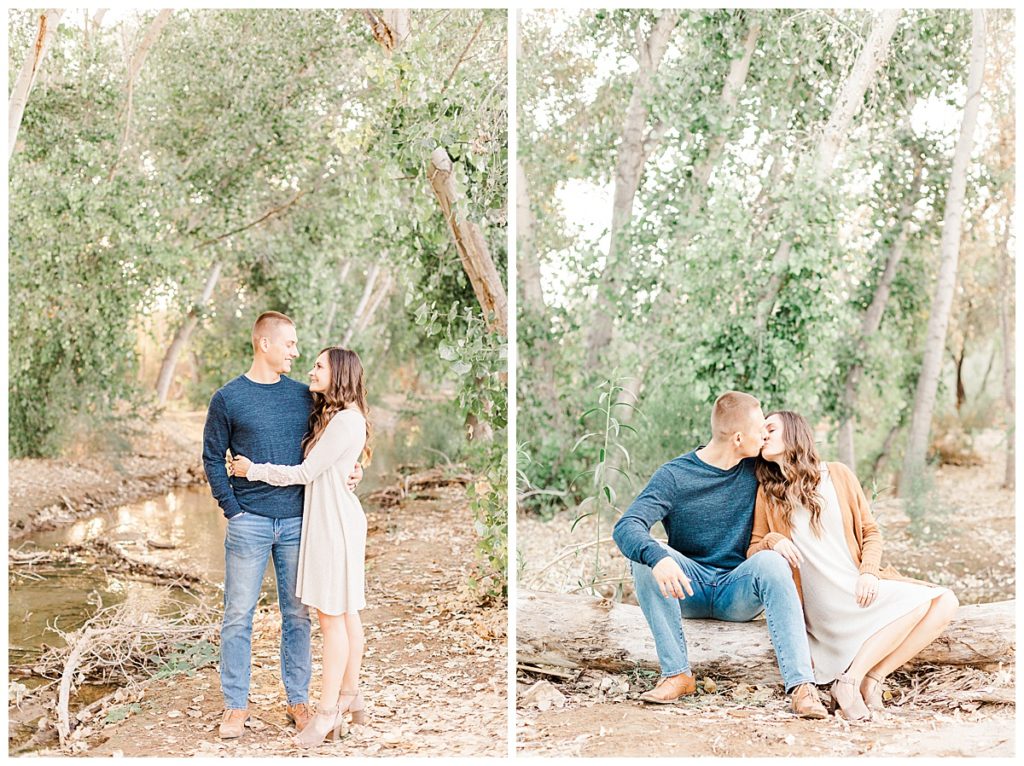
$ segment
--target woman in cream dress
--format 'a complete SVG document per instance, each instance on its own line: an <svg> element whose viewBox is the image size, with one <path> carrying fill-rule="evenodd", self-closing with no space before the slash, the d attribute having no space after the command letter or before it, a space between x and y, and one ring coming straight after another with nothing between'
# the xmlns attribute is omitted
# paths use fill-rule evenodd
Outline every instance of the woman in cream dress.
<svg viewBox="0 0 1024 766"><path fill-rule="evenodd" d="M317 715L298 733L296 743L311 747L344 729L346 711L357 724L365 721L364 703L357 684L365 640L358 610L365 608L364 569L367 522L357 496L347 487L347 478L362 456L364 465L369 461L367 408L363 370L357 353L333 346L320 353L310 374L310 390L314 398L308 431L303 443L305 459L298 467L253 463L239 455L231 463L231 474L278 486L306 484L296 594L304 604L317 609L323 638L323 680Z"/></svg>
<svg viewBox="0 0 1024 766"><path fill-rule="evenodd" d="M882 541L860 485L852 471L841 463L822 464L814 444L813 433L803 416L785 411L770 414L766 420L767 437L756 469L759 482L754 527L748 557L761 550L774 549L790 562L802 598L816 683L832 683L831 698L850 721L870 718L870 708L882 709L882 683L887 675L911 659L943 631L959 604L950 590L902 577L893 568L880 569Z"/></svg>

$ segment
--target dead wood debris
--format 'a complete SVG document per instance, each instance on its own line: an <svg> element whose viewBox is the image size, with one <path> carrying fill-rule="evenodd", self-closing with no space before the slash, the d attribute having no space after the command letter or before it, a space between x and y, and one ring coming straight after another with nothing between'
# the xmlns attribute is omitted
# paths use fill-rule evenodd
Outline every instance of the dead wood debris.
<svg viewBox="0 0 1024 766"><path fill-rule="evenodd" d="M183 587L208 584L202 577L184 568L150 561L134 556L127 551L125 545L104 540L94 540L81 544L67 545L44 551L9 550L9 570L21 577L36 579L40 573L37 568L41 565L75 565L88 564L109 571L155 580L162 584L175 585Z"/></svg>
<svg viewBox="0 0 1024 766"><path fill-rule="evenodd" d="M371 493L367 498L368 502L382 508L393 507L410 495L437 488L458 485L464 486L474 481L475 477L460 465L449 465L419 471L406 475L402 471L410 466L399 466L398 471L399 477L394 485Z"/></svg>
<svg viewBox="0 0 1024 766"><path fill-rule="evenodd" d="M960 711L973 713L983 705L1015 705L1015 676L1012 666L993 672L974 668L929 666L911 671L897 671L886 680L886 710L894 713L911 709L939 714ZM656 682L656 673L618 674L588 669L571 676L546 667L536 667L521 663L517 667L517 707L547 709L550 705L536 704L537 689L544 689L543 699L554 698L553 690L557 690L563 698L556 707L588 707L604 701L633 699ZM786 705L788 701L781 689L771 685L752 686L720 678L699 677L696 698L708 710L733 708L737 705L760 707L772 704Z"/></svg>
<svg viewBox="0 0 1024 766"><path fill-rule="evenodd" d="M47 731L55 729L62 747L67 746L71 738L78 739L88 736L92 730L76 731L78 725L92 717L103 705L103 697L72 716L69 707L74 691L84 683L127 684L129 690L155 674L169 674L201 665L214 657L212 650L219 626L213 605L200 601L187 603L176 599L169 587L165 591L132 593L125 602L109 607L102 607L78 630L67 633L51 627L65 642L65 646L49 648L30 669L34 676L50 679L51 683L29 690L20 684L12 685L11 694L15 707L21 709L35 704L47 713L37 724L38 732L23 749L49 738ZM54 684L58 693L53 696Z"/></svg>
<svg viewBox="0 0 1024 766"><path fill-rule="evenodd" d="M894 704L899 707L910 705L938 710L963 710L972 713L984 704L1015 704L1013 667L989 673L981 669L955 666L951 667L930 667L912 672L897 672L886 681Z"/></svg>

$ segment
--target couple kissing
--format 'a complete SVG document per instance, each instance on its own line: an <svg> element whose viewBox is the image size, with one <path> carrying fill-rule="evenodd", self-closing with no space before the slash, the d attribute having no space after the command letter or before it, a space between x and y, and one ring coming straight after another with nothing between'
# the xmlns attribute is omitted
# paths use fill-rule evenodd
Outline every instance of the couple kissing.
<svg viewBox="0 0 1024 766"><path fill-rule="evenodd" d="M637 598L655 641L661 674L658 684L639 698L645 703L670 704L696 692L681 617L745 622L763 613L793 713L806 718L826 718L828 713L818 696L817 685L829 685L829 704L848 720L866 720L883 708L884 678L916 655L944 630L959 604L951 590L903 577L893 567L881 567L882 539L861 486L852 470L840 462L821 462L809 424L801 415L783 410L764 416L759 400L749 394L728 391L717 398L711 414L711 441L661 466L616 524L613 537L621 552L630 560ZM667 544L653 538L649 530L661 521L669 538Z"/></svg>

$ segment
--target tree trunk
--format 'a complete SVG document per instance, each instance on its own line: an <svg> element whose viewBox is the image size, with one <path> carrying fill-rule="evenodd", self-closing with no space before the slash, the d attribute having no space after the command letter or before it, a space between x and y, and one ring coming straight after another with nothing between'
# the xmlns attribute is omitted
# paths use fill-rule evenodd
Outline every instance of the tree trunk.
<svg viewBox="0 0 1024 766"><path fill-rule="evenodd" d="M14 155L17 143L17 138L24 113L35 79L55 36L64 9L49 9L39 16L39 26L36 38L16 79L9 100L9 159Z"/></svg>
<svg viewBox="0 0 1024 766"><path fill-rule="evenodd" d="M865 94L887 55L889 43L894 33L902 10L886 10L880 14L873 26L870 36L841 88L820 138L812 156L812 183L822 185L831 174L835 160L849 131L851 122L863 104ZM758 305L755 322L756 328L760 331L764 329L773 310L791 254L792 242L784 237L773 256L771 272L766 289Z"/></svg>
<svg viewBox="0 0 1024 766"><path fill-rule="evenodd" d="M1002 275L999 308L999 314L1002 345L1003 377L1003 395L1005 407L1007 447L1003 486L1011 490L1015 490L1015 432L1014 425L1015 397L1013 301L1014 293L1013 256L1009 248L1010 228L1010 213L1013 209L1013 193L1011 190L1007 210L1001 246L1002 255L1000 269Z"/></svg>
<svg viewBox="0 0 1024 766"><path fill-rule="evenodd" d="M127 63L127 80L125 86L127 97L125 112L125 126L119 148L108 174L108 182L112 180L115 176L118 165L129 140L133 112L134 84L149 52L160 33L170 19L173 12L170 8L160 11L149 27L142 41Z"/></svg>
<svg viewBox="0 0 1024 766"><path fill-rule="evenodd" d="M92 19L92 23L96 28L100 27L108 9L102 8L97 10Z"/></svg>
<svg viewBox="0 0 1024 766"><path fill-rule="evenodd" d="M956 147L946 201L940 249L941 260L926 337L922 366L917 385L907 445L900 480L900 495L905 496L924 469L943 351L956 281L967 173L974 141L974 132L980 104L985 61L985 22L983 10L973 10L971 61L967 86L967 96L960 133Z"/></svg>
<svg viewBox="0 0 1024 766"><path fill-rule="evenodd" d="M592 668L612 672L659 669L653 636L639 607L591 597L536 592L520 589L517 602L516 645L518 663L572 669ZM687 648L695 664L695 674L735 678L749 684L776 684L782 682L765 620L738 623L713 620L683 619ZM1015 600L962 606L944 632L909 663L909 667L931 664L985 668L1013 667L1015 654Z"/></svg>
<svg viewBox="0 0 1024 766"><path fill-rule="evenodd" d="M740 92L745 82L761 30L760 23L754 20L749 30L744 43L742 56L732 62L720 98L720 103L724 112L731 112L736 106ZM712 172L720 158L726 142L726 134L722 132L715 136L711 141L705 158L694 172L694 187L699 190L707 190ZM696 193L691 201L690 216L695 216L700 205L701 197Z"/></svg>
<svg viewBox="0 0 1024 766"><path fill-rule="evenodd" d="M128 83L133 83L137 78L153 45L173 14L173 9L162 9L157 15L147 30L146 34L133 55L129 64Z"/></svg>
<svg viewBox="0 0 1024 766"><path fill-rule="evenodd" d="M522 309L526 310L546 313L546 305L543 298L541 272L535 247L534 230L534 220L530 204L528 182L523 166L517 157L516 164L516 221L517 255L516 259L518 284L523 301Z"/></svg>
<svg viewBox="0 0 1024 766"><path fill-rule="evenodd" d="M370 26L375 39L385 50L389 56L401 49L409 36L411 29L409 9L386 9L380 14L371 10L363 10L364 15Z"/></svg>
<svg viewBox="0 0 1024 766"><path fill-rule="evenodd" d="M222 271L223 263L217 260L212 267L209 273L200 298L190 309L184 321L179 327L171 343L168 347L161 365L156 386L158 404L162 406L166 403L173 380L177 361L182 351L186 348L192 334L199 322L199 316L201 312L209 302Z"/></svg>
<svg viewBox="0 0 1024 766"><path fill-rule="evenodd" d="M956 406L959 415L966 400L966 395L963 376L963 366L966 353L966 334L962 339L961 346L955 361L955 378L956 382L955 386Z"/></svg>
<svg viewBox="0 0 1024 766"><path fill-rule="evenodd" d="M992 346L989 361L987 365L980 384L977 390L977 394L979 397L984 393L987 388L988 383L994 364L998 349L995 345Z"/></svg>
<svg viewBox="0 0 1024 766"><path fill-rule="evenodd" d="M905 423L905 416L901 416L898 420L889 430L878 452L872 462L871 471L869 475L869 481L874 482L877 478L883 464L890 455L897 435L900 433Z"/></svg>
<svg viewBox="0 0 1024 766"><path fill-rule="evenodd" d="M915 172L910 189L903 199L898 218L899 231L887 255L885 267L869 306L863 317L855 351L855 360L847 373L842 396L842 415L838 428L838 440L839 460L856 472L856 461L854 437L860 377L863 371L862 357L870 339L878 330L890 295L897 268L906 250L913 209L919 198L923 169L923 164L919 157L915 167Z"/></svg>
<svg viewBox="0 0 1024 766"><path fill-rule="evenodd" d="M394 281L390 273L385 272L383 281L379 285L377 292L371 298L368 308L363 314L359 324L356 329L357 332L363 332L369 325L375 315L378 308L390 291L394 284Z"/></svg>
<svg viewBox="0 0 1024 766"><path fill-rule="evenodd" d="M646 130L649 113L648 102L653 91L654 79L679 17L678 11L663 10L660 14L647 40L638 40L639 67L636 73L617 152L614 186L613 207L608 250L604 267L600 280L596 307L591 319L591 328L587 343L587 370L595 370L601 355L612 339L618 277L624 231L632 216L633 203L641 181L644 165L657 144L663 129L658 127Z"/></svg>
<svg viewBox="0 0 1024 766"><path fill-rule="evenodd" d="M479 227L460 214L452 160L444 148L438 147L431 155L428 172L428 177L438 201L464 268L489 327L508 337L507 300L504 287Z"/></svg>
<svg viewBox="0 0 1024 766"><path fill-rule="evenodd" d="M334 322L340 302L336 299L331 303L321 336L321 346L329 345ZM339 288L344 285L345 281L352 266L352 260L346 260L341 269L337 281Z"/></svg>
<svg viewBox="0 0 1024 766"><path fill-rule="evenodd" d="M732 113L745 83L752 57L756 49L761 28L759 22L753 21L744 42L742 55L731 64L719 98L720 109L723 115ZM696 221L709 192L711 176L722 155L726 142L726 134L724 130L710 139L706 157L694 172L693 181L686 191L689 201L687 218L691 221ZM679 283L664 284L657 303L669 312L675 312L679 293L685 286ZM693 234L693 229L682 228L680 237L671 245L679 251L689 246ZM790 79L791 84L795 76L795 67Z"/></svg>
<svg viewBox="0 0 1024 766"><path fill-rule="evenodd" d="M558 434L565 425L565 413L560 403L555 371L556 356L549 335L549 319L547 306L543 297L542 280L538 256L535 249L534 220L530 204L528 180L523 167L517 158L516 165L517 180L516 191L517 281L522 299L519 309L519 317L530 319L532 326L537 328L529 354L520 354L518 361L521 370L536 366L536 383L539 396L546 404L547 416L551 418L552 431ZM521 334L524 324L519 324Z"/></svg>
<svg viewBox="0 0 1024 766"><path fill-rule="evenodd" d="M368 272L363 293L350 321L348 329L342 340L340 345L347 348L360 325L361 321L369 306L376 282L381 271L382 260L373 263Z"/></svg>

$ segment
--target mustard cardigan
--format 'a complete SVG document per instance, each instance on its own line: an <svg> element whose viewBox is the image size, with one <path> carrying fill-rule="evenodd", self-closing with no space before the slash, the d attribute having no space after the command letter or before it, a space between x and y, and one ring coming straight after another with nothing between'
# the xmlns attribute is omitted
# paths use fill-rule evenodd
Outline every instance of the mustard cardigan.
<svg viewBox="0 0 1024 766"><path fill-rule="evenodd" d="M893 566L881 567L882 547L882 536L871 513L868 501L856 476L844 463L828 462L827 466L839 501L845 538L854 562L861 574L868 573L883 579L908 581L928 585L932 584L902 576ZM770 550L781 540L789 537L790 529L778 512L769 512L763 489L759 486L756 497L752 535L746 556L750 557L763 550ZM803 597L799 570L793 568L793 577L802 603Z"/></svg>

